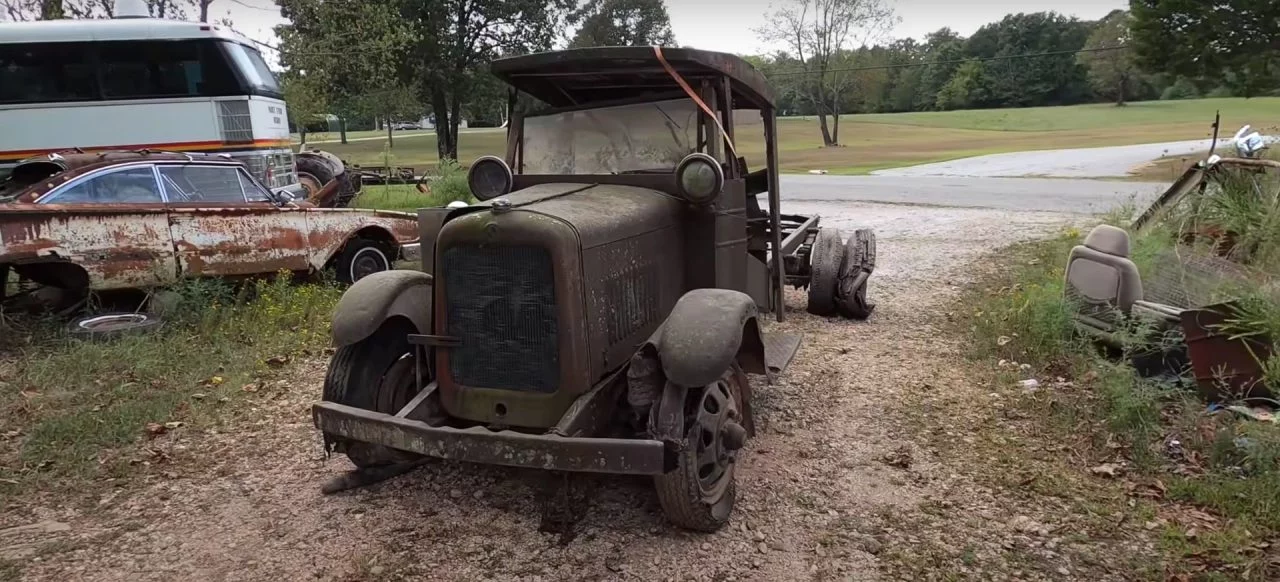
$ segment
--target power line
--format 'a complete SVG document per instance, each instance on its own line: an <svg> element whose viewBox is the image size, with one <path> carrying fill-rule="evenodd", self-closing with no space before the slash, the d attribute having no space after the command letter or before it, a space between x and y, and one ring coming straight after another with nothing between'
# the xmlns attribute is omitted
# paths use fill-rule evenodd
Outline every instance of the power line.
<svg viewBox="0 0 1280 582"><path fill-rule="evenodd" d="M1118 45L1120 46L1044 52L1045 53L1028 53L988 57L959 59L913 63L901 63L885 65L833 68L824 72L844 72L892 69L934 65L961 64L967 62L985 62L1003 60L1012 60L1030 58L1110 51L1128 49L1129 45ZM768 74L767 77L790 76L812 74L818 73L818 71L792 71Z"/></svg>

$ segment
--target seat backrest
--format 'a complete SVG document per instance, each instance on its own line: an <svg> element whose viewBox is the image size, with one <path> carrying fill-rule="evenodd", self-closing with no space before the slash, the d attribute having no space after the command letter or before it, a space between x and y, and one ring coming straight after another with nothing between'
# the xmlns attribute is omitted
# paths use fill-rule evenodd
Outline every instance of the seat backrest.
<svg viewBox="0 0 1280 582"><path fill-rule="evenodd" d="M1081 307L1089 311L1089 316L1115 310L1127 314L1135 301L1143 298L1142 283L1136 266L1129 258L1129 239L1125 230L1109 225L1099 225L1090 232L1083 244L1072 249L1066 271L1066 291L1068 296L1083 303Z"/></svg>

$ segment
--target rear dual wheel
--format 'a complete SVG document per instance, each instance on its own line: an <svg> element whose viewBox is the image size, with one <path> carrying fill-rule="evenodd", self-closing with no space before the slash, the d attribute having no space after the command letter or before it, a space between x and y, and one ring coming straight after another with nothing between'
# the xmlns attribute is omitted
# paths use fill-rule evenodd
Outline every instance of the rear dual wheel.
<svg viewBox="0 0 1280 582"><path fill-rule="evenodd" d="M820 230L812 246L810 257L810 274L807 309L809 313L822 316L840 315L856 319L867 319L875 306L866 299L867 282L875 266L876 249L874 233L869 229L859 229L845 241L839 229L825 228Z"/></svg>

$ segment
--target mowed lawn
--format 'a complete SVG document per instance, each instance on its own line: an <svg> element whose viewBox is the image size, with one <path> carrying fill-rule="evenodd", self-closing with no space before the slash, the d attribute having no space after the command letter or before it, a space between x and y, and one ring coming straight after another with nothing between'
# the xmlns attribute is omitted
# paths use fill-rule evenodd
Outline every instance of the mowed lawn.
<svg viewBox="0 0 1280 582"><path fill-rule="evenodd" d="M788 171L826 170L832 173L855 174L877 170L1002 152L1136 144L1209 138L1215 110L1222 113L1222 132L1227 138L1245 123L1273 132L1280 117L1280 97L1138 102L1122 107L1106 104L1016 109L857 115L843 116L840 123L840 147L823 147L816 117L779 119L782 169ZM421 133L414 135L397 135L392 148L387 148L385 138L319 145L361 166L409 166L418 171L429 171L437 162L435 134ZM506 147L502 130L474 130L461 134L459 156L464 164L482 155L500 155ZM738 152L747 157L750 168L764 165L763 137L760 123L742 123L736 132Z"/></svg>

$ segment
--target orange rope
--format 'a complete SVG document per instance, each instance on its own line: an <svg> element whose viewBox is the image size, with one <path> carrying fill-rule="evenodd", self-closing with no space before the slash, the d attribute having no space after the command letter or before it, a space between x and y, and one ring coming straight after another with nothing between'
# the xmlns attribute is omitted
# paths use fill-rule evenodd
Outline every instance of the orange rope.
<svg viewBox="0 0 1280 582"><path fill-rule="evenodd" d="M667 72L695 103L699 107L712 119L727 146L732 153L735 159L739 157L732 141L727 134L721 123L720 119L706 104L688 84L668 62L664 57L661 46L654 45L653 48L660 63Z"/></svg>

